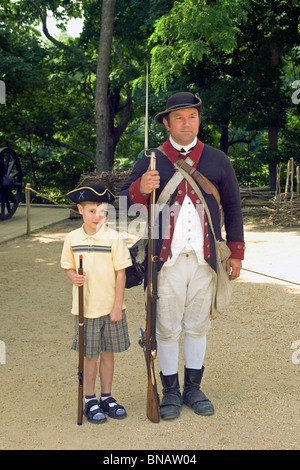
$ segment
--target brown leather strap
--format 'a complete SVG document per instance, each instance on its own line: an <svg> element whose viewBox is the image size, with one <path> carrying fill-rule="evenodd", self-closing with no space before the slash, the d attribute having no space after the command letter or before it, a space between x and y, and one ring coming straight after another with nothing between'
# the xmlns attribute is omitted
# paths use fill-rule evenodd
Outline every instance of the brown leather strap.
<svg viewBox="0 0 300 470"><path fill-rule="evenodd" d="M204 175L199 172L193 167L187 163L183 157L179 157L177 161L175 163L194 178L203 190L208 194L213 194L219 206L221 205L221 201L219 193L217 189ZM166 155L161 144L158 148L159 151L165 155Z"/></svg>
<svg viewBox="0 0 300 470"><path fill-rule="evenodd" d="M181 168L193 177L204 191L208 194L213 194L215 198L218 203L219 206L220 204L220 197L219 193L217 189L204 175L199 172L193 167L186 162L183 157L179 157L177 161L175 163Z"/></svg>

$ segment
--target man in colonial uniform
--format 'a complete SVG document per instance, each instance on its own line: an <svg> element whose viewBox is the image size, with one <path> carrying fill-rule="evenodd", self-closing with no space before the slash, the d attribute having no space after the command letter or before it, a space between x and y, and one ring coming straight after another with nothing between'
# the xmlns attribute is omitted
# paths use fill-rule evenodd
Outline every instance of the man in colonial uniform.
<svg viewBox="0 0 300 470"><path fill-rule="evenodd" d="M159 217L159 237L157 241L158 268L157 335L157 357L161 370L160 374L163 388L163 397L160 408L161 419L173 419L179 416L182 403L193 408L195 413L201 415L210 415L214 413L214 408L211 402L199 388L204 369L203 365L206 348L206 336L210 326L212 315L212 303L214 288L214 277L211 270L216 271L216 253L213 235L209 225L206 210L199 199L199 195L184 177L172 191L167 203L170 208L167 224L162 210ZM155 189L157 200L177 170L174 164L179 158L185 159L187 155L192 168L205 177L207 182L201 189L209 211L217 240L221 240L220 205L224 216L227 245L232 252L227 264L227 270L231 280L235 279L240 275L241 261L244 256L244 244L243 225L239 187L233 168L228 158L223 152L201 142L197 137L202 113L202 103L199 97L187 92L181 92L171 96L167 102L165 110L156 115L155 121L165 126L169 133L169 137L159 149L154 149L156 157L156 170L149 171L149 156L146 151L142 157L138 159L128 180L122 188L120 196L127 196L128 205L137 204L147 206L151 192ZM184 335L183 345L185 362L183 394L181 397L178 373L179 339L182 331Z"/></svg>

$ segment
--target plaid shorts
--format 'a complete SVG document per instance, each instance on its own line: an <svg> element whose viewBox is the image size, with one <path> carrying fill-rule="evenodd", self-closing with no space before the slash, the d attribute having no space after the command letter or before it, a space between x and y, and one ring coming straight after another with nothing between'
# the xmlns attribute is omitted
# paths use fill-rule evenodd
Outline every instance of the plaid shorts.
<svg viewBox="0 0 300 470"><path fill-rule="evenodd" d="M110 322L110 315L106 315L98 318L84 318L84 356L89 358L98 357L102 351L116 353L126 351L130 345L125 309L122 313L122 319L118 322ZM78 351L79 347L78 322L78 316L75 316L75 335L71 349Z"/></svg>

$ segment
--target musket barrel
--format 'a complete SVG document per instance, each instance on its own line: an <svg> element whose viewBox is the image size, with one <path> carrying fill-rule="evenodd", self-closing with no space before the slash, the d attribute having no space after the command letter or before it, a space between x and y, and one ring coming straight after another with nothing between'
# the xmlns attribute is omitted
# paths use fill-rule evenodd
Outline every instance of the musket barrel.
<svg viewBox="0 0 300 470"><path fill-rule="evenodd" d="M147 151L148 149L148 63L146 66L146 95L145 114L145 131L144 146L144 150Z"/></svg>

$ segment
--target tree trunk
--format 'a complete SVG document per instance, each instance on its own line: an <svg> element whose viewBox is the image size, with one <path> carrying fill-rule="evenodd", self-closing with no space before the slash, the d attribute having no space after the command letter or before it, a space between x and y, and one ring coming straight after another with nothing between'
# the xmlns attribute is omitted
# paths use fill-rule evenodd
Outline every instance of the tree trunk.
<svg viewBox="0 0 300 470"><path fill-rule="evenodd" d="M268 148L272 150L278 150L278 139L279 125L275 117L269 124L268 129ZM273 76L277 78L279 65L280 61L280 52L275 45L271 45L271 66L273 70ZM271 191L276 191L276 162L269 161L269 186ZM271 85L274 90L274 100L276 103L276 96L278 96L278 91L275 78ZM272 37L276 22L275 17L273 17L271 21L271 35ZM274 116L278 116L280 112L277 105L275 105L274 110Z"/></svg>
<svg viewBox="0 0 300 470"><path fill-rule="evenodd" d="M109 94L109 122L108 126L111 137L110 141L112 144L112 153L109 153L109 167L112 168L114 163L114 153L117 145L129 122L130 118L131 104L132 104L131 95L129 94L125 102L121 106L121 87L114 89L114 92ZM119 112L120 117L118 126L115 126L115 117Z"/></svg>
<svg viewBox="0 0 300 470"><path fill-rule="evenodd" d="M112 168L114 151L113 136L109 130L109 114L108 81L110 61L111 49L113 32L114 12L116 0L103 0L100 37L96 79L95 108L96 143L96 153L95 158L97 171L107 171Z"/></svg>
<svg viewBox="0 0 300 470"><path fill-rule="evenodd" d="M223 110L222 116L221 129L220 146L220 150L221 150L226 154L227 154L229 145L229 127L231 112L231 101L230 99L226 99L223 106L224 112Z"/></svg>
<svg viewBox="0 0 300 470"><path fill-rule="evenodd" d="M221 126L220 148L225 154L227 154L229 144L228 141L228 134L229 118L226 123L224 119L224 121Z"/></svg>

